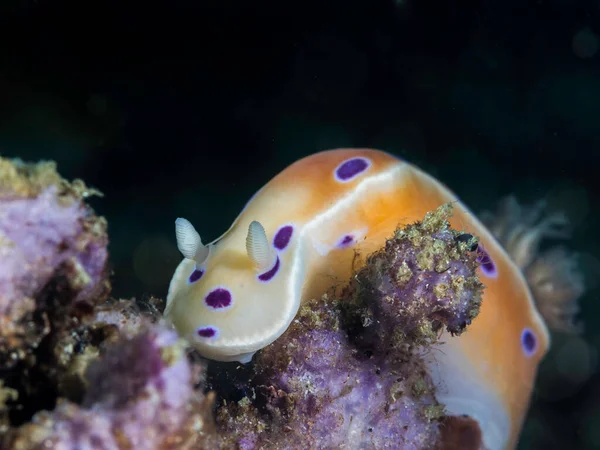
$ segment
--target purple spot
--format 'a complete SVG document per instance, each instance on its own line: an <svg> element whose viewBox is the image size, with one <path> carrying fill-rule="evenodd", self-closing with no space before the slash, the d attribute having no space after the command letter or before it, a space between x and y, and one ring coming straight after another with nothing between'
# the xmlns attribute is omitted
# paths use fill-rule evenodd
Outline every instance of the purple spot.
<svg viewBox="0 0 600 450"><path fill-rule="evenodd" d="M205 299L205 303L210 307L214 309L221 309L226 308L230 306L232 302L232 298L231 294L227 289L221 288L217 288L212 291L207 295Z"/></svg>
<svg viewBox="0 0 600 450"><path fill-rule="evenodd" d="M291 239L293 232L293 226L287 225L280 228L277 232L274 238L273 243L274 247L280 250L285 249L288 245Z"/></svg>
<svg viewBox="0 0 600 450"><path fill-rule="evenodd" d="M217 335L217 331L215 328L211 327L201 327L203 328L199 328L197 332L198 336L202 337L203 338L212 338L216 336Z"/></svg>
<svg viewBox="0 0 600 450"><path fill-rule="evenodd" d="M345 248L351 246L354 242L354 237L351 235L344 235L338 242L336 246L336 247L341 248Z"/></svg>
<svg viewBox="0 0 600 450"><path fill-rule="evenodd" d="M278 256L273 267L268 271L264 273L259 275L258 278L260 281L267 282L271 280L276 274L278 271L280 267L280 261Z"/></svg>
<svg viewBox="0 0 600 450"><path fill-rule="evenodd" d="M368 169L370 165L370 161L365 158L353 158L344 162L337 167L335 171L335 176L338 182L347 182L351 180L361 173Z"/></svg>
<svg viewBox="0 0 600 450"><path fill-rule="evenodd" d="M198 281L203 276L204 272L204 270L195 268L191 275L189 277L189 283L194 283Z"/></svg>
<svg viewBox="0 0 600 450"><path fill-rule="evenodd" d="M521 343L525 352L528 357L532 356L535 352L537 348L537 340L535 335L531 329L525 328L522 333L521 338Z"/></svg>
<svg viewBox="0 0 600 450"><path fill-rule="evenodd" d="M481 265L482 272L488 277L492 278L496 278L498 274L497 273L496 267L491 257L481 244L479 244L477 250L478 255L477 260Z"/></svg>

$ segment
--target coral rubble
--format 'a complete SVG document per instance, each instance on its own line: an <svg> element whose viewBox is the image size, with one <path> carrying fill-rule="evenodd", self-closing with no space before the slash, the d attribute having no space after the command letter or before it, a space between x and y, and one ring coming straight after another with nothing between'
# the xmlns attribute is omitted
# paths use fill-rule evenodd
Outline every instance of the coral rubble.
<svg viewBox="0 0 600 450"><path fill-rule="evenodd" d="M12 393L4 403L0 429L6 429L9 420L18 424L28 418L32 410L53 406L60 370L55 360L56 343L67 336L94 304L106 298L110 289L106 268L108 255L106 221L96 216L84 200L96 191L87 188L81 180L69 183L57 174L53 163L30 165L0 158L0 375L6 392Z"/></svg>
<svg viewBox="0 0 600 450"><path fill-rule="evenodd" d="M150 311L144 311L132 301L117 301L109 298L107 221L95 215L86 202L87 197L98 193L80 181L68 182L58 175L52 162L32 165L0 158L0 407L0 449L147 449L212 448L216 445L211 408L214 394L205 395L193 387L201 382L204 367L189 362L183 345L174 332L155 322L153 302L147 302Z"/></svg>
<svg viewBox="0 0 600 450"><path fill-rule="evenodd" d="M476 273L477 264L475 254L469 250L477 245L477 238L451 229L447 220L451 213L451 204L446 204L427 214L423 221L398 229L393 238L388 240L384 248L370 256L366 264L352 280L344 296L344 302L351 310L360 311L362 323L377 324L375 331L382 343L401 342L406 339L422 343L426 340L432 341L443 325L452 334L461 334L478 314L483 286Z"/></svg>
<svg viewBox="0 0 600 450"><path fill-rule="evenodd" d="M96 216L83 200L90 192L81 181L70 184L58 177L52 164L31 166L0 160L0 368L6 369L26 359L53 330L50 324L57 324L55 319L66 320L76 303L99 301L108 294L110 287L106 276L107 248L106 220Z"/></svg>
<svg viewBox="0 0 600 450"><path fill-rule="evenodd" d="M86 374L89 386L81 405L66 401L59 403L54 411L37 413L31 422L11 432L7 445L15 449L130 449L173 449L216 448L215 435L211 428L210 413L211 399L193 392L192 369L186 358L184 346L175 333L160 326L154 326L143 330L134 337L121 340L110 347L102 357L90 364Z"/></svg>

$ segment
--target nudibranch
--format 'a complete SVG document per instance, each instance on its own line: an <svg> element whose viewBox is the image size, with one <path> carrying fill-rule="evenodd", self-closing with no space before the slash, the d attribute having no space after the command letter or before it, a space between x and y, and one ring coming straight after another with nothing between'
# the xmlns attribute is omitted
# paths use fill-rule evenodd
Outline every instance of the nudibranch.
<svg viewBox="0 0 600 450"><path fill-rule="evenodd" d="M465 333L457 337L444 336L438 350L430 352L429 368L439 387L437 395L450 414L467 414L479 422L487 449L514 448L527 410L538 365L549 347L549 332L537 309L523 274L485 226L443 184L413 165L384 152L368 149L337 149L314 154L292 164L259 190L223 235L209 244L204 244L191 223L181 218L176 221L177 244L184 258L177 268L169 287L165 314L181 335L190 341L203 356L213 360L248 362L254 353L274 341L286 331L303 302L331 291L332 284L342 287L370 253L382 247L398 226L414 222L444 203L455 202L451 225L479 237L480 275L485 287L480 313Z"/></svg>

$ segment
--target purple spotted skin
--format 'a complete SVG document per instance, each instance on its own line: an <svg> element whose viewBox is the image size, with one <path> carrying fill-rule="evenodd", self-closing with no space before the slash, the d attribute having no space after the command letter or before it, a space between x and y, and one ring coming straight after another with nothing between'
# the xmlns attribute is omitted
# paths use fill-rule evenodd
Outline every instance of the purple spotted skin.
<svg viewBox="0 0 600 450"><path fill-rule="evenodd" d="M211 327L203 327L199 329L198 329L197 333L199 337L206 338L212 338L216 336L217 332L215 328Z"/></svg>
<svg viewBox="0 0 600 450"><path fill-rule="evenodd" d="M275 235L273 243L275 248L279 250L284 250L288 246L293 234L293 226L287 225L280 228Z"/></svg>
<svg viewBox="0 0 600 450"><path fill-rule="evenodd" d="M212 291L206 296L205 301L206 305L214 309L221 309L229 307L232 303L232 298L231 294L227 289L221 288L217 288Z"/></svg>
<svg viewBox="0 0 600 450"><path fill-rule="evenodd" d="M189 277L189 283L194 283L201 279L204 273L204 270L200 269L195 269Z"/></svg>
<svg viewBox="0 0 600 450"><path fill-rule="evenodd" d="M339 165L335 171L335 176L337 181L342 182L346 182L350 181L363 172L367 170L370 165L370 162L367 158L353 158L346 161Z"/></svg>
<svg viewBox="0 0 600 450"><path fill-rule="evenodd" d="M527 356L532 356L535 352L537 348L537 340L534 334L530 329L527 328L523 330L521 337L521 341L524 351Z"/></svg>
<svg viewBox="0 0 600 450"><path fill-rule="evenodd" d="M477 247L477 252L479 255L476 260L481 264L480 268L485 275L490 278L496 278L498 274L497 275L497 270L495 265L491 257L481 244Z"/></svg>
<svg viewBox="0 0 600 450"><path fill-rule="evenodd" d="M259 275L258 278L260 281L267 282L271 280L277 273L279 271L280 265L280 261L278 256L273 267L268 271L264 273Z"/></svg>

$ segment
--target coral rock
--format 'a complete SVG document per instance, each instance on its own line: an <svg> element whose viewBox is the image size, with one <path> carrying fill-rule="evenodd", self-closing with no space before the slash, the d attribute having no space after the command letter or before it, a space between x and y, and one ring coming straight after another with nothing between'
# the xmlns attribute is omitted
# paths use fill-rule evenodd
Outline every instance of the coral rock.
<svg viewBox="0 0 600 450"><path fill-rule="evenodd" d="M483 286L476 273L477 264L475 252L471 251L477 244L476 238L451 229L447 220L451 213L451 204L446 204L427 214L424 220L397 230L394 237L388 240L384 248L369 257L366 264L353 278L343 297L348 309L348 317L362 324L361 334L368 338L369 333L376 333L381 344L421 343L435 340L438 332L443 325L452 334L461 334L478 314L482 296Z"/></svg>
<svg viewBox="0 0 600 450"><path fill-rule="evenodd" d="M94 191L88 189L80 181L69 184L57 174L53 164L27 165L0 158L0 367L9 367L24 359L29 351L38 346L41 340L51 332L53 319L64 320L70 307L77 302L102 299L108 293L109 287L106 277L107 245L106 223L104 219L96 217L83 200Z"/></svg>
<svg viewBox="0 0 600 450"><path fill-rule="evenodd" d="M267 447L281 449L308 448L401 448L410 450L433 448L438 438L437 420L443 413L443 409L435 400L433 387L418 357L400 352L388 359L356 350L344 330L339 327L341 311L338 303L324 299L313 301L302 310L299 317L282 338L263 350L256 358L256 375L253 382L256 387L255 409L249 400L223 407L219 411L219 422L226 440L232 437L239 440L239 448L250 449Z"/></svg>
<svg viewBox="0 0 600 450"><path fill-rule="evenodd" d="M38 413L31 422L12 432L7 442L7 447L16 450L39 450L50 448L62 450L123 449L169 449L216 448L215 436L212 430L211 406L212 400L193 390L192 370L187 360L183 345L175 333L160 326L155 326L131 338L126 338L111 346L102 357L90 365L86 375L89 381L89 387L82 406L63 401L54 411Z"/></svg>

